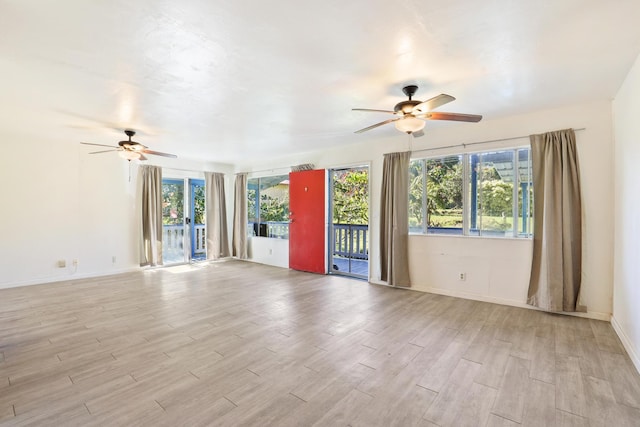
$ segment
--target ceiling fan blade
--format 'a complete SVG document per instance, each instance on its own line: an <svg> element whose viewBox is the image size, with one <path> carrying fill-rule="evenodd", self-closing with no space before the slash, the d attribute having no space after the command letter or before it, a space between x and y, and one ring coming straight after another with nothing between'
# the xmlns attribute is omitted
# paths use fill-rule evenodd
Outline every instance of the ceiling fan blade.
<svg viewBox="0 0 640 427"><path fill-rule="evenodd" d="M414 138L416 138L424 136L424 130L419 130L419 131L411 133Z"/></svg>
<svg viewBox="0 0 640 427"><path fill-rule="evenodd" d="M418 117L428 120L446 120L451 121L474 122L478 122L482 119L482 115L464 114L457 113L435 112L430 112L425 114L422 114Z"/></svg>
<svg viewBox="0 0 640 427"><path fill-rule="evenodd" d="M116 151L120 151L119 149L115 149L115 148L113 149L90 152L87 154L96 154L110 152Z"/></svg>
<svg viewBox="0 0 640 427"><path fill-rule="evenodd" d="M154 151L152 150L144 149L137 152L154 155L172 158L177 158L177 156L173 154L166 153Z"/></svg>
<svg viewBox="0 0 640 427"><path fill-rule="evenodd" d="M370 109L357 108L353 108L352 111L356 111L375 112L380 112L385 113L396 114L396 112L394 111L388 110Z"/></svg>
<svg viewBox="0 0 640 427"><path fill-rule="evenodd" d="M140 158L139 156L138 160L143 161L147 160L149 159L145 156L141 154L140 153Z"/></svg>
<svg viewBox="0 0 640 427"><path fill-rule="evenodd" d="M88 145L96 146L107 147L116 149L119 147L111 146L112 145L98 144L94 143L80 142L81 144Z"/></svg>
<svg viewBox="0 0 640 427"><path fill-rule="evenodd" d="M394 122L401 119L402 118L397 118L393 119L389 119L385 121L381 122L375 124L359 130L354 132L357 133L361 133L389 123Z"/></svg>
<svg viewBox="0 0 640 427"><path fill-rule="evenodd" d="M421 114L429 112L434 109L446 104L455 100L455 98L449 95L445 94L441 94L432 98L417 105L413 109L413 114Z"/></svg>

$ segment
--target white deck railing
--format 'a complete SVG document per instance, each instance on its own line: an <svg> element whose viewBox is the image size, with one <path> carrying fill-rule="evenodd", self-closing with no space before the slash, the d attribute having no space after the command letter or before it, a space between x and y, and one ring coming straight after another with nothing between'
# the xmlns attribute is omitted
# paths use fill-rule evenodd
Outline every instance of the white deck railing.
<svg viewBox="0 0 640 427"><path fill-rule="evenodd" d="M171 253L182 252L184 248L184 225L163 225L163 232L162 241L164 250ZM205 224L198 224L193 225L195 234L194 239L194 255L206 254L206 245Z"/></svg>
<svg viewBox="0 0 640 427"><path fill-rule="evenodd" d="M369 247L367 238L368 230L368 225L342 224L333 224L333 255L349 258L356 259L368 260Z"/></svg>

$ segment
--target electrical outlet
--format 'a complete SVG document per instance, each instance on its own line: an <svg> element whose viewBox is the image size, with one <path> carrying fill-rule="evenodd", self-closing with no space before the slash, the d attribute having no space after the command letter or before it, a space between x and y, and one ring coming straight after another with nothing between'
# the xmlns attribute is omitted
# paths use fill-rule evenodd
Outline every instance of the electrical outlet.
<svg viewBox="0 0 640 427"><path fill-rule="evenodd" d="M115 255L113 255L112 258L112 264L115 264L117 259Z"/></svg>
<svg viewBox="0 0 640 427"><path fill-rule="evenodd" d="M79 260L78 259L74 259L72 260L72 264L74 267L78 267L79 263Z"/></svg>
<svg viewBox="0 0 640 427"><path fill-rule="evenodd" d="M66 266L66 261L64 260L58 260L57 263L58 268L65 268Z"/></svg>
<svg viewBox="0 0 640 427"><path fill-rule="evenodd" d="M466 273L464 272L460 272L459 275L459 280L461 281L465 281L466 279Z"/></svg>
<svg viewBox="0 0 640 427"><path fill-rule="evenodd" d="M273 249L270 248L269 251L269 255L272 255L273 253Z"/></svg>

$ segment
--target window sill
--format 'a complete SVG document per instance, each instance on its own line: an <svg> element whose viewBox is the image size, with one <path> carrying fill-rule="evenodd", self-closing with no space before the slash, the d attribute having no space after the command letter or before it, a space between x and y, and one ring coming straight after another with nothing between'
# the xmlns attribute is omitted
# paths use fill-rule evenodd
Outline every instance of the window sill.
<svg viewBox="0 0 640 427"><path fill-rule="evenodd" d="M249 236L249 239L253 239L276 240L283 240L287 241L289 240L288 238L278 237L260 236Z"/></svg>
<svg viewBox="0 0 640 427"><path fill-rule="evenodd" d="M411 232L409 234L410 237L416 236L423 237L447 238L466 239L481 239L498 240L515 241L532 242L533 238L531 237L511 237L489 236L479 236L467 235L445 234L430 234Z"/></svg>

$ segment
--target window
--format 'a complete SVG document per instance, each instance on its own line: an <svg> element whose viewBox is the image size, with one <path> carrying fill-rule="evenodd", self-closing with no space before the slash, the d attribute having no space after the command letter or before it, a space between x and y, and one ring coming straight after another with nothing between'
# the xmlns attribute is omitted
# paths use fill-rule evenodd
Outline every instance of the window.
<svg viewBox="0 0 640 427"><path fill-rule="evenodd" d="M288 239L289 205L289 183L287 175L276 176L248 179L247 199L248 207L248 212L249 232L256 236L279 238Z"/></svg>
<svg viewBox="0 0 640 427"><path fill-rule="evenodd" d="M462 234L463 223L463 155L438 158L415 160L410 163L410 193L409 197L410 203L410 230L414 232L421 232L455 234Z"/></svg>
<svg viewBox="0 0 640 427"><path fill-rule="evenodd" d="M414 160L410 163L409 174L409 223L410 231L416 233L508 237L531 237L533 227L532 221L533 205L532 173L529 148L521 148Z"/></svg>

